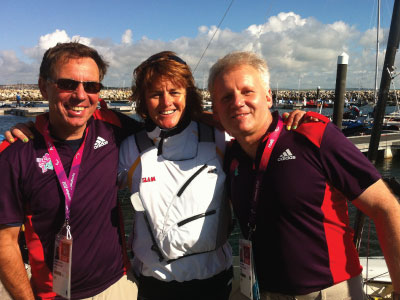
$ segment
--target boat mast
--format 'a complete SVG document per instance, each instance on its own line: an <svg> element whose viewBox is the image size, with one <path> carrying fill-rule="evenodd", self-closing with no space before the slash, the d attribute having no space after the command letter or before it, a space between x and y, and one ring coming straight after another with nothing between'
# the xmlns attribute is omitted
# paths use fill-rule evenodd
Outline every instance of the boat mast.
<svg viewBox="0 0 400 300"><path fill-rule="evenodd" d="M301 80L301 76L299 76L298 82L297 97L297 103L299 103L300 95L300 88Z"/></svg>
<svg viewBox="0 0 400 300"><path fill-rule="evenodd" d="M400 0L395 0L393 10L391 23L388 40L384 63L382 71L381 84L380 84L378 100L375 114L373 127L368 152L368 159L375 164L377 156L384 115L385 114L386 104L392 78L392 73L394 69L395 56L399 45L400 37ZM354 229L354 240L357 250L359 250L361 240L363 224L364 224L365 216L361 211L357 210L357 212Z"/></svg>
<svg viewBox="0 0 400 300"><path fill-rule="evenodd" d="M379 50L379 40L380 22L380 0L378 0L377 24L377 28L376 47L376 56L375 75L375 81L374 98L374 102L376 106L377 100L377 95L378 69Z"/></svg>
<svg viewBox="0 0 400 300"><path fill-rule="evenodd" d="M275 105L278 105L279 101L278 94L278 87L279 83L277 82L276 94L275 101Z"/></svg>

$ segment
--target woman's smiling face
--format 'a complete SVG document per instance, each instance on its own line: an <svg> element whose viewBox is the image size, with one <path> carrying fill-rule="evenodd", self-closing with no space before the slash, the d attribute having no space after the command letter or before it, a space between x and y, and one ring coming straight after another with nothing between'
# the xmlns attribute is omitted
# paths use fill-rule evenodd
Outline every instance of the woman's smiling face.
<svg viewBox="0 0 400 300"><path fill-rule="evenodd" d="M148 114L154 123L161 128L168 129L174 128L178 124L184 113L186 105L186 89L175 84L170 79L163 77L161 77L153 83L150 88L146 90L145 95Z"/></svg>

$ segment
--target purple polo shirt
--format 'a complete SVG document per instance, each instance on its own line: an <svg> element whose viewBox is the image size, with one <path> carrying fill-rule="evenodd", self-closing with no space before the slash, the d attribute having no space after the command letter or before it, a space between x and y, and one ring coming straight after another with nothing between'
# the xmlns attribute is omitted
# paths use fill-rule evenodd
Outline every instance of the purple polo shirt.
<svg viewBox="0 0 400 300"><path fill-rule="evenodd" d="M357 148L332 123L316 124L309 123L307 133L302 134L292 131L283 130L274 148L266 171L263 176L261 192L256 218L256 230L253 236L253 244L257 276L261 290L294 295L300 295L323 289L337 283L359 275L362 269L353 242L353 230L349 225L347 201L355 199L366 189L381 177L377 170ZM254 163L258 164L266 143L259 146L255 162L243 151L238 143L234 143L226 155L226 165L233 207L243 233L247 238L248 230L248 222L255 178ZM274 121L270 128L274 129L278 120L274 113Z"/></svg>
<svg viewBox="0 0 400 300"><path fill-rule="evenodd" d="M71 206L71 225L73 241L71 286L72 300L91 297L101 292L121 278L124 273L124 252L120 229L120 221L117 200L117 187L116 182L119 147L121 140L138 129L138 124L130 118L119 119L112 111L97 111L88 123L89 129L77 183ZM0 156L0 180L2 184L0 191L0 224L24 223L30 262L32 270L32 285L35 295L41 298L55 297L52 291L52 270L55 236L63 225L65 217L64 196L58 182L53 166L49 160L48 151L42 134L44 116L36 121L35 139L27 143L16 142L3 150ZM54 142L65 170L68 174L75 152L65 142ZM121 127L124 122L124 131Z"/></svg>

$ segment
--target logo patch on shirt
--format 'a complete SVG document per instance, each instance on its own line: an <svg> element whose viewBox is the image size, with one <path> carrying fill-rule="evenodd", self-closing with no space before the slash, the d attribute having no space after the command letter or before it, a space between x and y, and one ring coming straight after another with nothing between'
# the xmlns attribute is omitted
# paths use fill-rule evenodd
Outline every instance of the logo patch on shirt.
<svg viewBox="0 0 400 300"><path fill-rule="evenodd" d="M278 161L283 161L296 159L296 156L293 155L289 149L286 149L279 157L277 160Z"/></svg>
<svg viewBox="0 0 400 300"><path fill-rule="evenodd" d="M94 149L95 149L99 148L108 144L108 141L99 136L98 136L94 145Z"/></svg>
<svg viewBox="0 0 400 300"><path fill-rule="evenodd" d="M156 181L155 176L151 177L146 177L142 178L142 183L152 182Z"/></svg>
<svg viewBox="0 0 400 300"><path fill-rule="evenodd" d="M41 158L36 158L38 165L41 169L43 174L44 173L48 171L46 170L54 170L54 168L49 154L47 153Z"/></svg>

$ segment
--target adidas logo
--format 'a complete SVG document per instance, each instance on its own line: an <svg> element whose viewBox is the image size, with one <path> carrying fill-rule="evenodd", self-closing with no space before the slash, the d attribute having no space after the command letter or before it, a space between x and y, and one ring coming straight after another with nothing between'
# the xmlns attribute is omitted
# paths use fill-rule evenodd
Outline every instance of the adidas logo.
<svg viewBox="0 0 400 300"><path fill-rule="evenodd" d="M290 160L296 159L296 156L293 155L289 149L286 149L279 157L277 160L277 161L281 161Z"/></svg>
<svg viewBox="0 0 400 300"><path fill-rule="evenodd" d="M99 136L98 136L94 145L94 149L95 149L99 148L108 144L108 141L107 141L101 137Z"/></svg>

